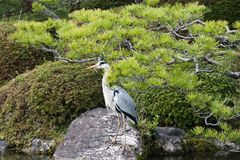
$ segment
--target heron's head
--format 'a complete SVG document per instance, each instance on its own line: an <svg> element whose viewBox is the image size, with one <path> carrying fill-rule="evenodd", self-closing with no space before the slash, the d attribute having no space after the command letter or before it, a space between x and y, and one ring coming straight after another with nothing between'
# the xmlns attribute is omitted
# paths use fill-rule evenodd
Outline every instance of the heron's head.
<svg viewBox="0 0 240 160"><path fill-rule="evenodd" d="M110 69L110 67L108 63L104 61L99 61L98 63L87 68L88 69L94 68L99 69Z"/></svg>

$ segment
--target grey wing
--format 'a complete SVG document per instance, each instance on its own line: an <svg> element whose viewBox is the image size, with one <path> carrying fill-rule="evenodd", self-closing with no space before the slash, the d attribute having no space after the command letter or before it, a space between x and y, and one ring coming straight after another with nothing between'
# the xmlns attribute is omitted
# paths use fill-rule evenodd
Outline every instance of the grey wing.
<svg viewBox="0 0 240 160"><path fill-rule="evenodd" d="M113 94L113 102L115 106L117 111L122 113L133 121L137 124L138 118L136 110L136 106L135 103L128 93L122 88L118 86L117 85L114 89Z"/></svg>

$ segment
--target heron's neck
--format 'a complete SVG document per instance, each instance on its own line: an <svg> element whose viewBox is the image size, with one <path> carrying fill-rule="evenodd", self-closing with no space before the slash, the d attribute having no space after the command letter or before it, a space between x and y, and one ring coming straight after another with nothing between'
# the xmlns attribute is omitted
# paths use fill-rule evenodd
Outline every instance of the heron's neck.
<svg viewBox="0 0 240 160"><path fill-rule="evenodd" d="M110 66L109 68L105 68L104 70L104 74L102 80L102 86L105 87L103 86L108 86L109 88L109 84L107 79L111 71L111 70Z"/></svg>

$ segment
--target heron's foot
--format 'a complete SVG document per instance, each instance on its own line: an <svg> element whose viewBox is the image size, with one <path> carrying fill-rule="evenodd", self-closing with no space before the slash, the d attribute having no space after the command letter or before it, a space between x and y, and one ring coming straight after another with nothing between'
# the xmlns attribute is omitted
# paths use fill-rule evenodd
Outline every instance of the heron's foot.
<svg viewBox="0 0 240 160"><path fill-rule="evenodd" d="M112 146L116 145L118 142L117 143L117 138L116 137L112 140L110 140L112 141L108 144L107 149Z"/></svg>
<svg viewBox="0 0 240 160"><path fill-rule="evenodd" d="M119 149L120 151L122 149L123 152L130 152L131 151L131 147L129 145L125 144L124 144L120 146Z"/></svg>

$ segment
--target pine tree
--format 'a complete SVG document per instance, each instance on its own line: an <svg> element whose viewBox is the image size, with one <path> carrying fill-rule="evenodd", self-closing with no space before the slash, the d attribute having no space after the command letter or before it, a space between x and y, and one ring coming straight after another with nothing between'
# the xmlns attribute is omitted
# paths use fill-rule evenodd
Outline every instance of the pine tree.
<svg viewBox="0 0 240 160"><path fill-rule="evenodd" d="M178 4L173 6L167 5L157 8L153 8L144 4L134 5L108 10L96 9L88 10L83 9L69 14L70 20L56 20L50 19L43 22L30 22L22 21L15 24L18 29L12 36L14 40L20 43L37 47L54 54L56 60L62 60L66 62L78 62L76 59L80 60L102 56L111 64L113 72L109 79L113 83L117 83L125 88L135 97L139 107L138 109L142 122L140 125L151 128L158 124L169 125L173 125L181 127L191 127L196 125L213 126L219 126L231 120L239 117L240 105L239 96L240 86L239 82L240 74L238 65L239 59L240 22L236 22L234 26L236 30L229 30L227 21L208 21L204 22L202 18L206 8L202 5L193 3L184 5ZM204 130L195 129L194 133L201 134Z"/></svg>

